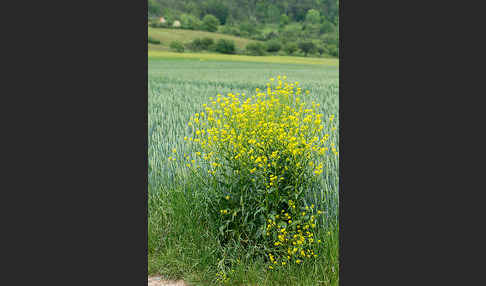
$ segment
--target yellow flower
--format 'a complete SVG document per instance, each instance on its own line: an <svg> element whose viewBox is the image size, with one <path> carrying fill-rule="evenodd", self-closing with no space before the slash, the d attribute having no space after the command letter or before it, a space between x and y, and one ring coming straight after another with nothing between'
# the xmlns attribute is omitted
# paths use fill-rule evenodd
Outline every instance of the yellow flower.
<svg viewBox="0 0 486 286"><path fill-rule="evenodd" d="M227 201L228 200L231 198L228 196L225 197Z"/></svg>

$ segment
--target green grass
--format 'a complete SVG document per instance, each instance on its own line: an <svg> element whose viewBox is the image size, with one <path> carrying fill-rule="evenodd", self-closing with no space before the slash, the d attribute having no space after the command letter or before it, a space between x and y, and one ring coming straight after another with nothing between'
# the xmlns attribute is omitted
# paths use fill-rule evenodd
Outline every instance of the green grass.
<svg viewBox="0 0 486 286"><path fill-rule="evenodd" d="M184 59L206 61L214 61L223 62L221 61L240 62L270 63L283 64L308 64L332 66L339 66L339 60L335 58L319 58L284 56L259 56L237 55L230 55L210 53L177 53L173 52L149 50L148 55L149 59L176 59L180 60Z"/></svg>
<svg viewBox="0 0 486 286"><path fill-rule="evenodd" d="M149 44L149 50L160 51L168 51L169 49L170 42L175 41L180 41L184 43L191 42L193 39L198 38L208 37L213 38L215 42L219 39L223 39L232 40L235 42L235 48L239 51L244 50L247 44L252 42L256 42L258 41L224 34L211 32L190 30L178 29L160 28L156 28L148 27L148 35L152 38L161 41L161 45L155 45Z"/></svg>
<svg viewBox="0 0 486 286"><path fill-rule="evenodd" d="M310 90L309 101L315 101L321 104L320 111L326 117L332 114L338 115L338 67L324 64L294 64L232 61L225 57L216 57L206 60L178 58L169 54L166 58L149 57L148 87L149 91L148 114L149 201L148 206L148 274L160 274L168 278L177 279L182 278L191 285L216 285L216 274L224 272L231 278L229 285L338 285L338 236L338 159L330 159L326 163L320 192L312 194L321 200L327 212L319 237L325 242L320 250L320 256L314 263L305 265L293 265L286 269L277 271L267 271L262 260L245 257L247 252L237 245L230 249L220 245L217 236L217 229L211 222L203 203L204 195L190 177L181 170L169 168L167 158L173 155L172 148L176 148L180 159L185 150L183 137L187 134L187 123L191 115L200 110L202 104L218 93L241 92L252 94L256 88L263 88L268 79L277 75L286 75L290 81L299 81L301 87ZM338 137L333 137L334 142L338 142Z"/></svg>

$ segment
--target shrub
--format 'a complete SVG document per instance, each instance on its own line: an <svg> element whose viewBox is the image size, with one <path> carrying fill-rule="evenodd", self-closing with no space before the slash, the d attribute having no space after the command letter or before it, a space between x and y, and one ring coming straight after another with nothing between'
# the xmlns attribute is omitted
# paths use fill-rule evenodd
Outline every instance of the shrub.
<svg viewBox="0 0 486 286"><path fill-rule="evenodd" d="M327 46L329 51L329 54L335 57L339 57L339 51L338 46L337 46L333 44Z"/></svg>
<svg viewBox="0 0 486 286"><path fill-rule="evenodd" d="M196 38L190 43L189 47L190 46L189 48L194 51L198 51L202 50L202 45L201 40L200 38Z"/></svg>
<svg viewBox="0 0 486 286"><path fill-rule="evenodd" d="M184 53L184 46L182 42L178 41L172 41L170 44L170 49L174 51L182 53L183 51Z"/></svg>
<svg viewBox="0 0 486 286"><path fill-rule="evenodd" d="M231 27L228 25L222 25L224 26L220 26L218 31L221 33L226 34L231 34Z"/></svg>
<svg viewBox="0 0 486 286"><path fill-rule="evenodd" d="M214 42L212 38L204 37L206 38L196 38L191 42L189 46L191 50L195 51L208 50L209 48Z"/></svg>
<svg viewBox="0 0 486 286"><path fill-rule="evenodd" d="M307 57L308 53L312 53L315 51L316 47L314 43L310 41L302 41L304 42L299 42L298 46L299 48Z"/></svg>
<svg viewBox="0 0 486 286"><path fill-rule="evenodd" d="M235 52L235 45L233 40L219 39L216 43L215 47L215 51L225 54L234 54Z"/></svg>
<svg viewBox="0 0 486 286"><path fill-rule="evenodd" d="M290 55L294 53L298 48L297 44L293 43L288 43L288 44L284 46L284 49L286 53Z"/></svg>
<svg viewBox="0 0 486 286"><path fill-rule="evenodd" d="M320 55L322 56L323 54L328 52L327 48L323 45L317 45L317 48L316 49L319 54Z"/></svg>
<svg viewBox="0 0 486 286"><path fill-rule="evenodd" d="M231 26L222 26L221 31L221 33L232 35L239 36L241 35L240 31L237 27Z"/></svg>
<svg viewBox="0 0 486 286"><path fill-rule="evenodd" d="M201 43L204 50L208 50L210 46L214 44L214 40L213 39L208 37L205 37L201 39Z"/></svg>
<svg viewBox="0 0 486 286"><path fill-rule="evenodd" d="M269 52L278 52L281 48L281 43L276 40L271 40L266 43L266 50Z"/></svg>
<svg viewBox="0 0 486 286"><path fill-rule="evenodd" d="M211 32L214 32L218 30L219 22L219 20L214 16L210 14L206 15L205 15L202 21L201 29Z"/></svg>
<svg viewBox="0 0 486 286"><path fill-rule="evenodd" d="M162 23L155 21L156 22L151 22L149 25L150 27L155 28L167 28L168 26L167 22L163 23Z"/></svg>
<svg viewBox="0 0 486 286"><path fill-rule="evenodd" d="M270 40L278 38L278 33L274 32L275 31L271 31L268 33L264 34L264 40Z"/></svg>
<svg viewBox="0 0 486 286"><path fill-rule="evenodd" d="M148 43L155 44L161 44L160 40L155 39L150 36L148 36Z"/></svg>
<svg viewBox="0 0 486 286"><path fill-rule="evenodd" d="M250 43L246 45L246 50L249 55L260 56L266 55L265 54L265 46L261 43L258 42L254 43Z"/></svg>
<svg viewBox="0 0 486 286"><path fill-rule="evenodd" d="M335 156L339 153L333 145L329 146L329 134L324 134L322 116L315 111L320 104L307 105L303 100L304 95L298 86L298 82L288 83L279 76L278 83L272 82L267 85L266 93L256 89L256 95L248 96L230 93L227 97L218 94L217 98L210 98L211 104L203 104L204 111L193 115L188 124L192 134L190 138L184 138L190 145L192 149L186 157L186 166L193 174L207 195L208 212L213 221L219 228L220 243L224 245L239 245L258 249L257 253L267 258L269 268L274 268L293 263L299 264L311 261L318 255L317 246L322 242L317 239L317 228L324 221L316 219L323 213L314 204L320 203L309 194L318 188L323 170L323 163L327 156L332 156L328 151L330 146ZM331 115L330 122L335 118Z"/></svg>

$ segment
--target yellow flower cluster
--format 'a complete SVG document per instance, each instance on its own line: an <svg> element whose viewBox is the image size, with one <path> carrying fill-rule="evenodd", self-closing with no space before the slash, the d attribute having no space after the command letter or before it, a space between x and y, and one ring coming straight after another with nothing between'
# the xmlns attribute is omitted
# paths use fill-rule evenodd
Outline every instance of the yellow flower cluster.
<svg viewBox="0 0 486 286"><path fill-rule="evenodd" d="M299 264L308 259L314 258L318 256L314 251L316 243L321 243L320 239L316 241L314 230L316 226L316 220L318 215L322 214L322 211L315 210L315 205L307 206L301 210L296 210L294 202L291 200L288 201L290 215L286 210L281 210L281 215L274 215L275 219L269 218L267 221L266 236L272 235L278 239L273 245L277 247L267 254L272 264L277 265L285 265L292 262ZM295 217L298 222L292 223L292 217Z"/></svg>
<svg viewBox="0 0 486 286"><path fill-rule="evenodd" d="M329 149L326 145L330 134L321 134L324 126L322 119L323 115L314 111L320 105L313 102L312 107L307 108L305 102L300 99L302 92L297 82L289 83L279 78L277 86L273 87L269 83L265 92L259 91L253 96L236 93L230 93L226 96L218 94L216 98L210 98L211 102L210 106L203 104L204 112L196 113L190 119L189 125L193 128L193 137L184 137L185 140L197 143L201 149L196 154L210 167L208 173L214 175L219 169L231 166L234 171L248 170L250 174L258 174L263 178L267 188L275 187L291 173L298 174L310 170L315 176L323 173L323 162L317 162L319 156L324 156ZM218 159L224 159L228 164L222 164ZM216 158L212 155L216 154L222 155ZM335 118L331 115L330 122ZM338 153L333 146L333 152Z"/></svg>

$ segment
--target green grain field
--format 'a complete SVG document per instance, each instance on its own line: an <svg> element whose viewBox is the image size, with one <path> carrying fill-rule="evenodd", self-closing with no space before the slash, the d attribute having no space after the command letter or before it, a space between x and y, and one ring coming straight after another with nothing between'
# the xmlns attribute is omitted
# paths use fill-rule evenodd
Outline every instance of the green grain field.
<svg viewBox="0 0 486 286"><path fill-rule="evenodd" d="M187 122L192 114L201 111L202 104L209 102L209 97L234 92L253 94L256 88L264 88L270 78L285 74L290 81L298 81L300 86L310 92L306 101L320 103L319 111L326 117L334 114L339 123L338 81L339 69L336 62L294 63L287 59L287 63L265 62L252 61L251 57L245 61L222 57L218 58L190 57L183 58L166 53L158 54L148 58L148 190L149 194L148 209L148 274L159 274L172 279L183 279L190 285L217 285L216 276L223 271L230 279L229 285L338 285L339 266L338 179L338 158L334 157L328 159L322 178L322 189L313 195L322 201L326 211L321 236L325 243L315 264L308 266L299 265L289 266L287 270L275 271L266 271L263 261L245 258L245 253L230 253L220 246L215 233L204 221L204 209L196 199L199 191L196 185L190 183L191 177L181 169L169 167L168 156L174 156L181 160L185 150L183 137L188 134ZM330 139L338 146L337 134ZM175 147L178 151L176 156L172 151Z"/></svg>

